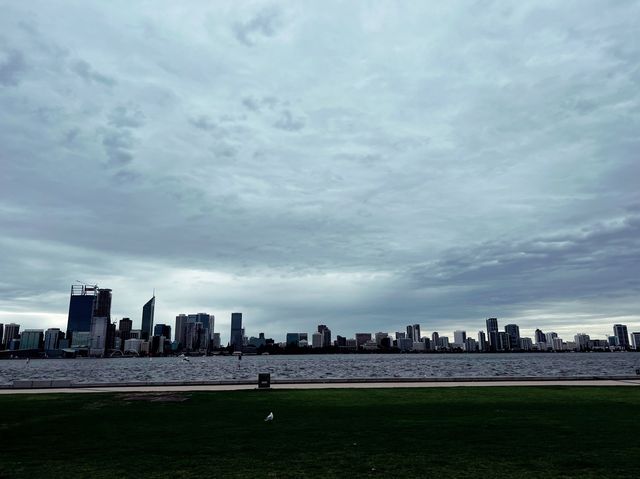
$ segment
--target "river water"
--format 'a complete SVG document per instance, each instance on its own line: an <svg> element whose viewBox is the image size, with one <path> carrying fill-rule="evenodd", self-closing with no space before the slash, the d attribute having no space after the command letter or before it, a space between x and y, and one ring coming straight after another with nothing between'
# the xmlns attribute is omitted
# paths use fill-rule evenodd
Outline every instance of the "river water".
<svg viewBox="0 0 640 479"><path fill-rule="evenodd" d="M20 360L0 360L0 385L10 384L15 380L52 380L65 379L77 383L152 381L201 381L257 379L258 373L270 373L273 379L405 378L489 377L558 376L564 377L614 375L633 375L640 366L640 353L619 352L615 353L580 353L464 354L332 355L244 356L241 360L228 356L191 357L189 362L177 357L157 358L66 359Z"/></svg>

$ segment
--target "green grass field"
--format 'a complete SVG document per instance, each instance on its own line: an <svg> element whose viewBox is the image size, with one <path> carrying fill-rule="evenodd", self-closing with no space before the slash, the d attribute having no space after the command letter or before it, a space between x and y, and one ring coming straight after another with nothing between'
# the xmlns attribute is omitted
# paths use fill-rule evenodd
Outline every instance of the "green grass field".
<svg viewBox="0 0 640 479"><path fill-rule="evenodd" d="M493 477L514 478L603 477L640 478L640 388L550 387L472 388L300 390L294 391L247 391L204 393L30 395L0 396L0 477L34 479L64 477L109 478L136 477L197 478L202 477L421 477ZM272 410L275 422L266 424L263 419Z"/></svg>

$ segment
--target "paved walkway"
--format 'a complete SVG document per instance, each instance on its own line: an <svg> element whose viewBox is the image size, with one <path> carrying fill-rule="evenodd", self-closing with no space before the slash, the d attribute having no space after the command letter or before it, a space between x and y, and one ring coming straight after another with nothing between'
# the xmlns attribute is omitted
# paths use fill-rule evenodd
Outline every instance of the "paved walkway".
<svg viewBox="0 0 640 479"><path fill-rule="evenodd" d="M270 388L275 390L298 389L339 389L350 388L365 389L388 388L429 388L472 387L511 387L534 386L538 387L551 386L604 386L611 387L640 386L640 379L635 380L584 380L514 381L482 381L426 382L338 383L310 383L288 384L272 384ZM257 385L238 384L240 385L191 385L169 386L140 386L73 388L9 389L0 389L0 394L35 394L68 393L85 394L83 393L146 392L225 391L248 390L256 389Z"/></svg>

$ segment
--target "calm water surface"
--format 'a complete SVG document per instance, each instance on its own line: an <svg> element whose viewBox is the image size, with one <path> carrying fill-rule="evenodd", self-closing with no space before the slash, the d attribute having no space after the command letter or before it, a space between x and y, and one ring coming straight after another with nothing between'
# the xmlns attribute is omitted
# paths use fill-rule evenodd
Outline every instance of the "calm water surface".
<svg viewBox="0 0 640 479"><path fill-rule="evenodd" d="M315 355L293 356L244 356L242 360L229 356L192 357L188 363L179 358L152 358L73 359L23 360L0 360L0 384L11 384L14 380L67 379L75 383L133 381L171 381L256 379L259 372L270 372L273 379L377 378L394 378L536 376L540 377L553 376L632 375L640 366L640 353L614 353L512 354L464 355Z"/></svg>

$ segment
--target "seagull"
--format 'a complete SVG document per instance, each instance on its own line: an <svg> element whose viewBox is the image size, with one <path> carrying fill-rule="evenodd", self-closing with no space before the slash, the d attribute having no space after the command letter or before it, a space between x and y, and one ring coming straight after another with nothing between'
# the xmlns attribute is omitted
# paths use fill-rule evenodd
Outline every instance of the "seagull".
<svg viewBox="0 0 640 479"><path fill-rule="evenodd" d="M269 412L271 413L265 418L265 422L273 421L274 417L273 412Z"/></svg>
<svg viewBox="0 0 640 479"><path fill-rule="evenodd" d="M187 357L182 357L183 361L190 362L189 358Z"/></svg>

